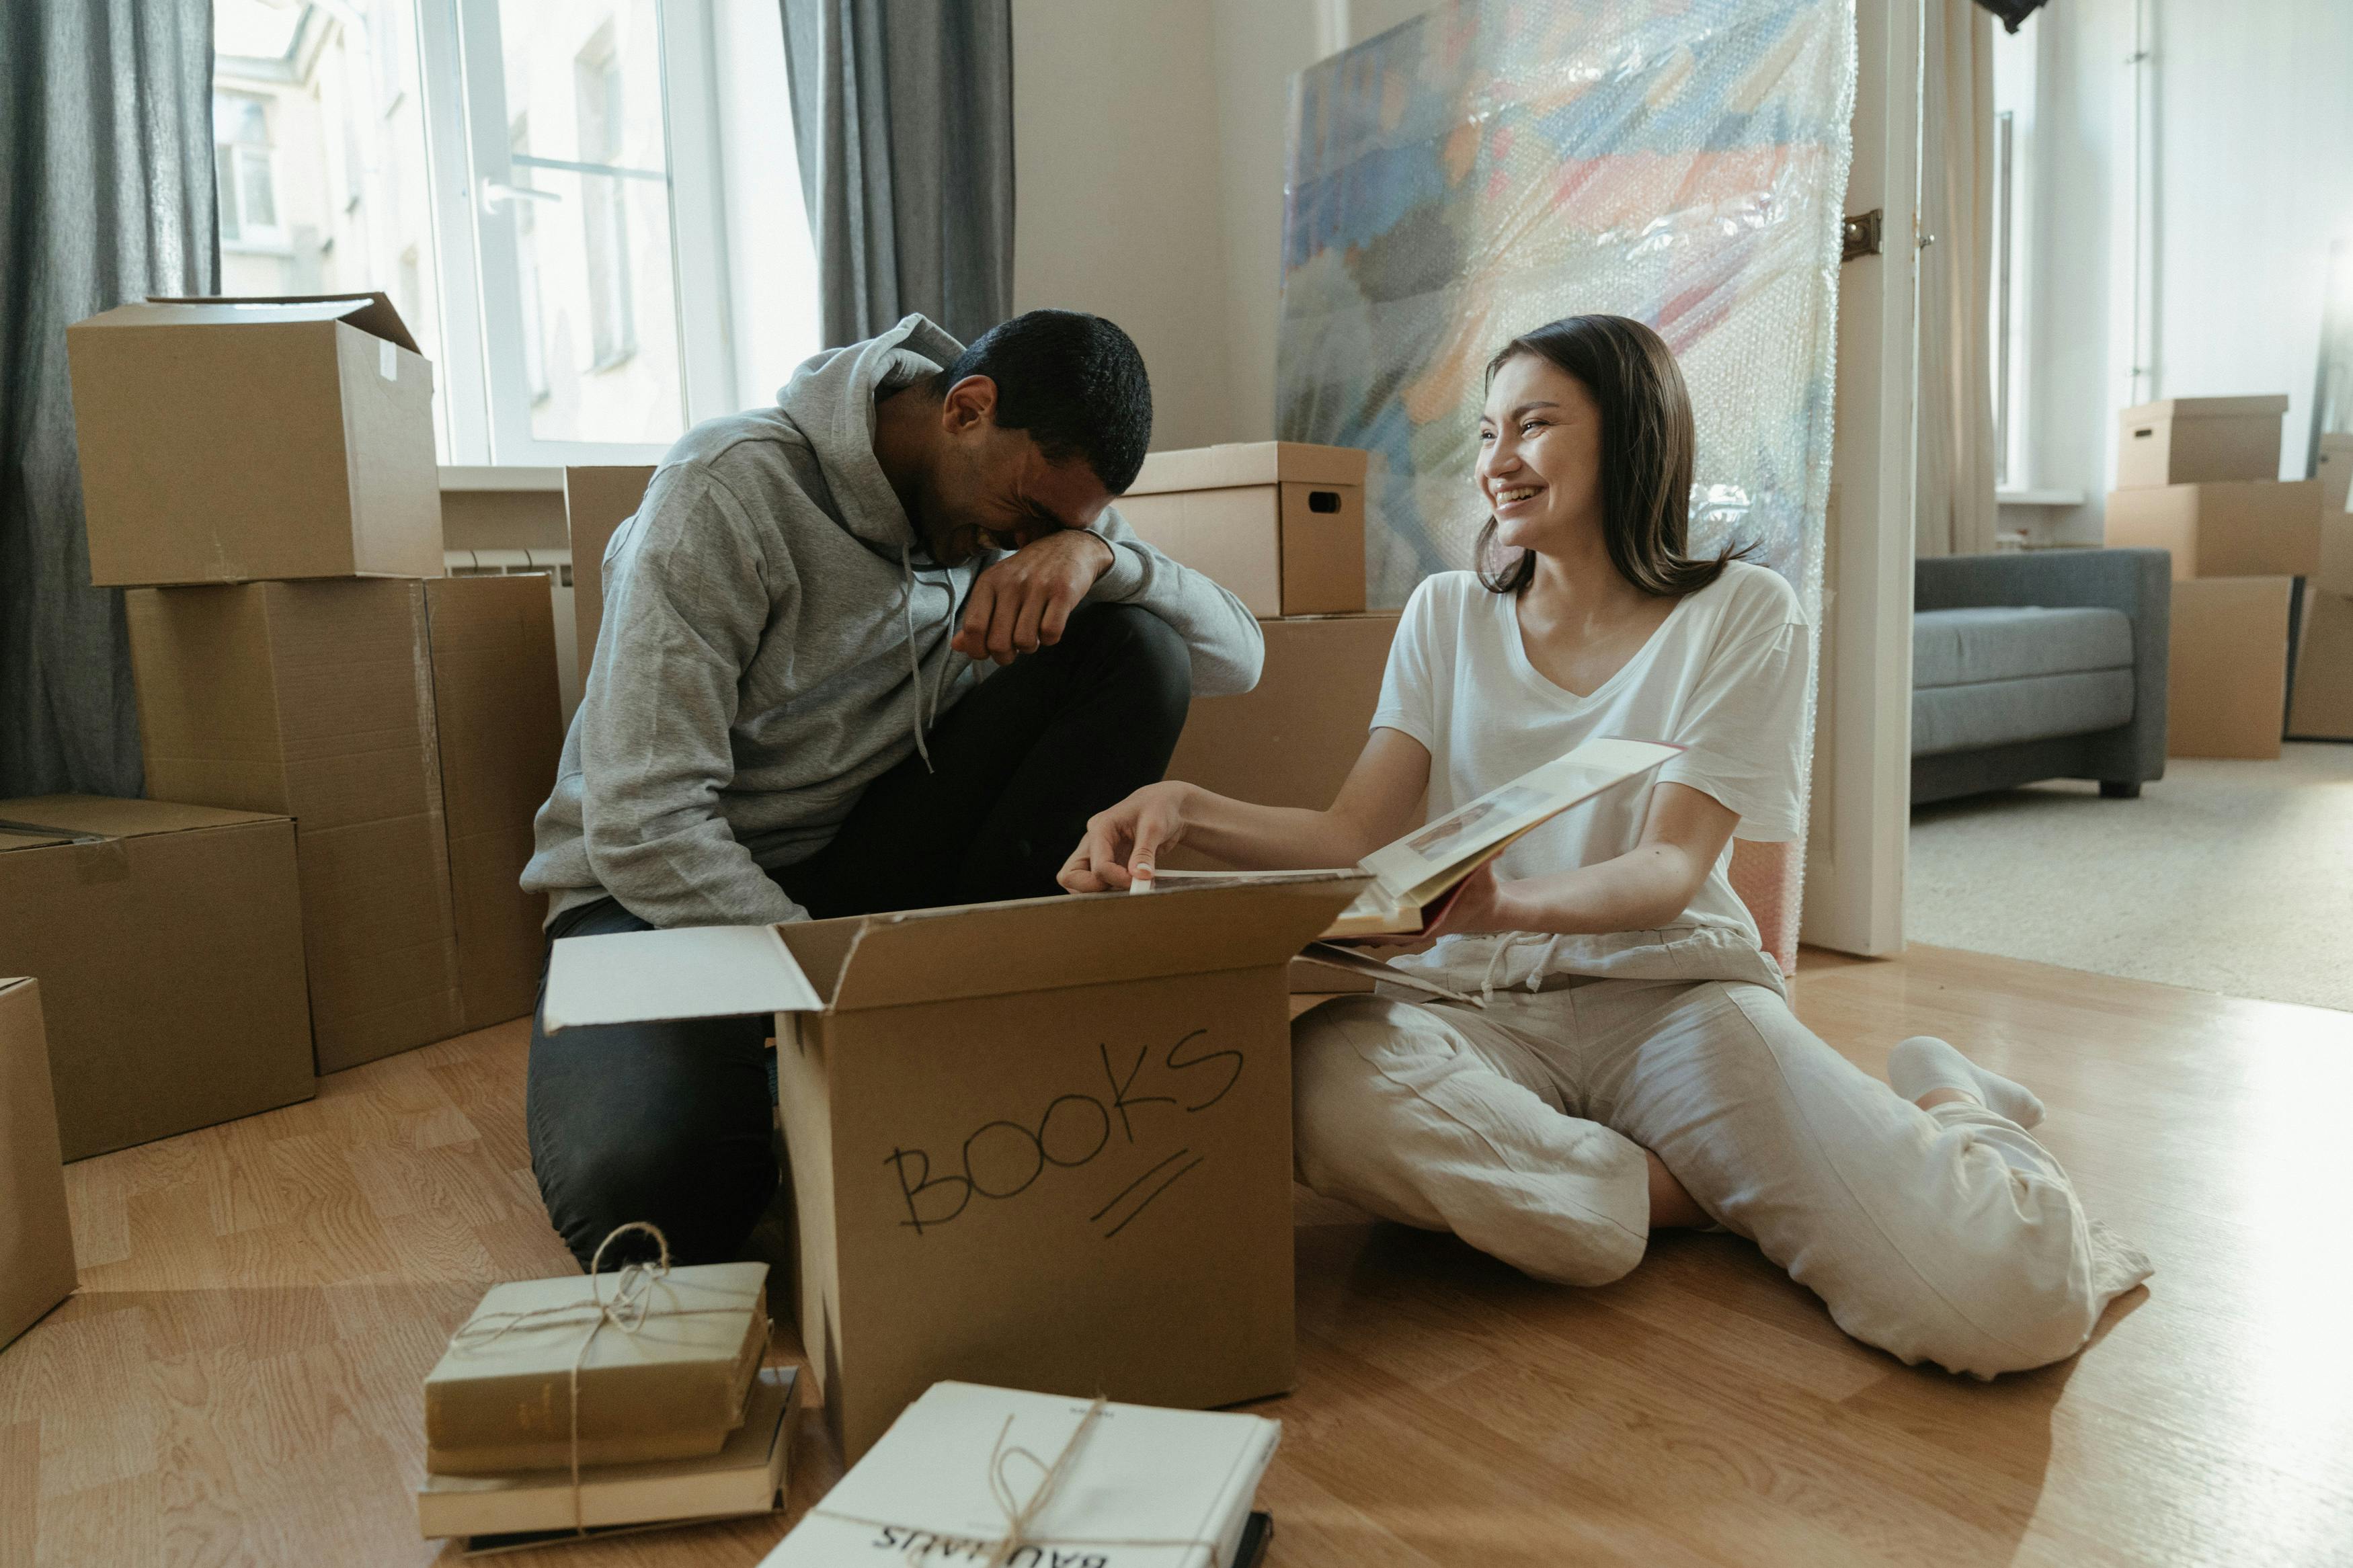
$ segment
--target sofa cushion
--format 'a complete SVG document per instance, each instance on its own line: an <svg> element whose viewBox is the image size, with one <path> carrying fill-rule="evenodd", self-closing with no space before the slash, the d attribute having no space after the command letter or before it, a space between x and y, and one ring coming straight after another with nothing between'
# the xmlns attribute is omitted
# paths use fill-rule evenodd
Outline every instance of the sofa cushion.
<svg viewBox="0 0 2353 1568"><path fill-rule="evenodd" d="M1918 756L2114 729L2130 722L2134 712L2134 680L2130 668L2070 672L1915 689L1913 697L1912 755Z"/></svg>
<svg viewBox="0 0 2353 1568"><path fill-rule="evenodd" d="M2131 620L2119 610L2084 607L1979 606L1919 612L1914 618L1914 683L1915 690L2081 671L2127 668L2135 662Z"/></svg>

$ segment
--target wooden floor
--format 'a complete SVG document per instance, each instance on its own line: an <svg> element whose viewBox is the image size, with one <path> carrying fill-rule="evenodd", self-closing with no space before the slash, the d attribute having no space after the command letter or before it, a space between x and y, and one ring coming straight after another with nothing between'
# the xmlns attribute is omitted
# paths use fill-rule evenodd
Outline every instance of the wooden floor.
<svg viewBox="0 0 2353 1568"><path fill-rule="evenodd" d="M2046 1139L2074 1173L2092 1208L2152 1253L2158 1275L2113 1309L2101 1338L2073 1363L1984 1385L1910 1369L1841 1338L1814 1300L1732 1237L1666 1237L1626 1282L1584 1292L1536 1285L1447 1238L1372 1225L1306 1197L1300 1207L1301 1389L1262 1407L1286 1426L1262 1498L1277 1515L1276 1568L1386 1568L1424 1564L2306 1564L2353 1561L2353 1274L2343 1208L2353 1185L2353 1015L2232 999L1926 948L1875 964L1810 954L1797 994L1806 1021L1872 1070L1904 1035L1937 1032L2031 1084L2050 1105ZM0 1356L0 1564L422 1563L443 1551L417 1538L410 1493L422 1466L419 1379L487 1282L567 1269L528 1176L521 1113L524 1030L517 1024L328 1079L314 1102L69 1167L82 1290ZM783 1519L562 1548L564 1564L755 1563ZM837 1469L808 1420L796 1436L796 1513Z"/></svg>

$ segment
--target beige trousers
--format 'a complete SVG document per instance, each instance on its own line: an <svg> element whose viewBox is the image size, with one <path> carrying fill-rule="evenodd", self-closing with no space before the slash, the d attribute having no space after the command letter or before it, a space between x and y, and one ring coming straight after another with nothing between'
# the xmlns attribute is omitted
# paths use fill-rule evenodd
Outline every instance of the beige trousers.
<svg viewBox="0 0 2353 1568"><path fill-rule="evenodd" d="M1535 1277L1572 1284L1605 1284L1634 1268L1649 1237L1645 1148L1655 1152L1703 1208L1819 1295L1845 1332L1901 1357L1983 1377L2056 1362L2081 1348L2108 1301L2148 1275L2147 1259L2087 1218L2059 1163L2018 1125L1970 1101L1924 1111L1860 1070L1799 1023L1779 993L1752 983L1595 980L1535 994L1497 993L1488 1010L1373 995L1335 998L1294 1021L1296 1156L1303 1182L1393 1221L1448 1231Z"/></svg>

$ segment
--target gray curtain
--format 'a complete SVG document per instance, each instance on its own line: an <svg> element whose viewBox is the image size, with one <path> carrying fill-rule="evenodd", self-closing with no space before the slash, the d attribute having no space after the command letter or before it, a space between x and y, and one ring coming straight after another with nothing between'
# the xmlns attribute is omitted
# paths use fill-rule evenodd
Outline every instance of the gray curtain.
<svg viewBox="0 0 2353 1568"><path fill-rule="evenodd" d="M67 791L138 795L142 775L121 591L90 587L64 333L69 322L149 293L213 293L219 272L211 126L212 0L0 0L0 798Z"/></svg>
<svg viewBox="0 0 2353 1568"><path fill-rule="evenodd" d="M1011 313L1014 191L1010 0L782 0L793 120L801 177L819 266L824 344L835 347L874 335L910 312L921 312L966 342Z"/></svg>

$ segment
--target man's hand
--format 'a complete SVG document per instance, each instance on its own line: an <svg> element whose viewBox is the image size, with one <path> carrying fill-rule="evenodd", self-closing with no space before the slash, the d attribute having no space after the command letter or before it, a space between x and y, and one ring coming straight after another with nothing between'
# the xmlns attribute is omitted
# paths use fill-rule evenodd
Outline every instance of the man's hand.
<svg viewBox="0 0 2353 1568"><path fill-rule="evenodd" d="M1439 915L1418 932L1367 936L1347 939L1354 944L1408 953L1426 951L1445 935L1487 933L1516 930L1521 918L1511 903L1508 884L1500 883L1494 874L1494 860L1491 858L1457 886L1451 896L1444 899Z"/></svg>
<svg viewBox="0 0 2353 1568"><path fill-rule="evenodd" d="M949 646L972 659L987 658L1003 667L1018 656L1058 643L1071 611L1116 560L1113 546L1100 535L1083 529L1067 529L1040 537L989 566L976 578L961 623Z"/></svg>

